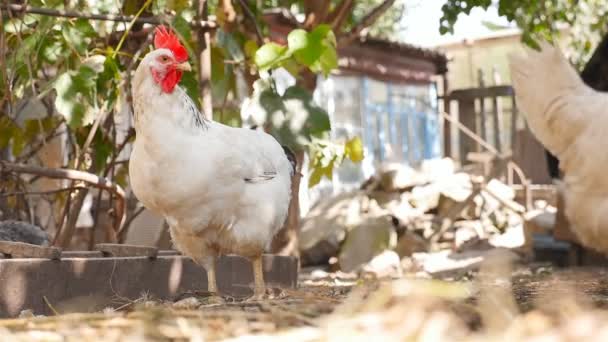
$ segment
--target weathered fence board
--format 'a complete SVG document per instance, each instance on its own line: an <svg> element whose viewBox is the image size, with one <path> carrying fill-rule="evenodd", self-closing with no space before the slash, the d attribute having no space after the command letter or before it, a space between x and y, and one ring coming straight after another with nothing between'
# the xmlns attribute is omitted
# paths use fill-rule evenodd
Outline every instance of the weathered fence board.
<svg viewBox="0 0 608 342"><path fill-rule="evenodd" d="M207 291L207 280L205 270L186 257L165 254L173 254L160 251L157 257L151 258L146 256L132 257L100 257L101 252L65 252L60 260L43 259L39 258L0 259L0 317L16 317L22 310L29 309L36 314L53 314L49 304L59 312L92 312L101 310L107 307L116 307L140 298L144 293L153 298L169 300L177 298L185 292ZM247 259L237 256L222 256L217 263L217 280L220 293L239 298L246 297L252 294L253 274L251 263ZM297 284L297 259L290 257L264 255L264 274L268 287L295 288Z"/></svg>

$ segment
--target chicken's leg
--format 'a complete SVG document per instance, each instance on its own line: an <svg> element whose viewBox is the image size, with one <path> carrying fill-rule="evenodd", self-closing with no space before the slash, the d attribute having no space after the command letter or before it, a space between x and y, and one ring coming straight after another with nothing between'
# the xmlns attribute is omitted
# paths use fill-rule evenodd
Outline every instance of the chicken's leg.
<svg viewBox="0 0 608 342"><path fill-rule="evenodd" d="M266 289L263 272L263 265L262 254L251 259L253 267L254 283L254 294L252 299L256 300L260 300L264 298L266 291Z"/></svg>
<svg viewBox="0 0 608 342"><path fill-rule="evenodd" d="M207 276L208 292L213 296L209 298L211 302L221 304L224 302L218 291L216 276L216 257L206 257L202 264L206 271Z"/></svg>
<svg viewBox="0 0 608 342"><path fill-rule="evenodd" d="M205 266L207 276L208 288L208 292L212 293L213 294L217 294L218 292L216 276L215 267L215 259L214 261Z"/></svg>

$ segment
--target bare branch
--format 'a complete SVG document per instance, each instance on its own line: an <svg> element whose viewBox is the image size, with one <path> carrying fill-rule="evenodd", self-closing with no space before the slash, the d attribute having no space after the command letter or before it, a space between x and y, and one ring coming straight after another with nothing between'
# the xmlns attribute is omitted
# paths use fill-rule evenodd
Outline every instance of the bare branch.
<svg viewBox="0 0 608 342"><path fill-rule="evenodd" d="M87 14L69 11L48 9L46 8L38 8L16 4L10 4L6 5L0 5L0 9L6 10L15 14L24 13L38 14L42 15L67 18L80 18L92 20L110 21L119 22L130 22L135 18L132 16L112 15L94 14ZM156 17L147 17L143 18L136 18L135 23L145 23L154 25L167 24L169 23ZM192 22L191 25L195 27L199 27L209 29L215 29L217 26L214 21L201 20Z"/></svg>
<svg viewBox="0 0 608 342"><path fill-rule="evenodd" d="M338 46L344 46L350 43L354 40L358 38L361 32L375 23L395 2L395 0L385 0L384 2L377 6L361 19L361 21L354 26L351 31L345 34L338 39Z"/></svg>
<svg viewBox="0 0 608 342"><path fill-rule="evenodd" d="M123 234L119 235L118 239L120 239L118 241L122 243L126 237L126 233L128 230L131 224L146 208L142 206L142 207L139 208L135 210L131 216L127 218L123 227Z"/></svg>
<svg viewBox="0 0 608 342"><path fill-rule="evenodd" d="M329 7L331 2L323 0L308 0L304 1L304 5L306 14L306 18L304 22L304 26L306 29L310 29L319 24L324 22L327 18Z"/></svg>
<svg viewBox="0 0 608 342"><path fill-rule="evenodd" d="M63 192L67 191L71 191L78 190L84 188L83 186L76 186L74 187L70 187L64 188L45 191L23 191L6 193L0 194L0 197L23 196L46 195L54 194Z"/></svg>
<svg viewBox="0 0 608 342"><path fill-rule="evenodd" d="M2 83L3 83L6 90L4 92L3 97L0 101L0 109L4 109L4 103L10 99L11 95L11 88L9 82L9 78L7 73L8 71L8 66L6 65L5 52L0 55L0 71L2 79ZM0 51L7 51L6 47L3 17L4 14L0 8Z"/></svg>
<svg viewBox="0 0 608 342"><path fill-rule="evenodd" d="M88 172L69 169L60 169L48 168L30 165L11 163L4 161L0 161L0 173L7 172L22 173L38 175L50 178L61 179L67 179L84 182L94 187L106 190L116 195L118 199L116 207L117 218L115 225L115 231L119 233L126 219L126 196L124 190L117 184L113 183L107 179Z"/></svg>
<svg viewBox="0 0 608 342"><path fill-rule="evenodd" d="M74 232L76 228L77 221L81 210L89 190L88 188L82 188L84 189L77 190L74 198L73 203L70 209L67 221L64 228L56 234L55 243L60 247L65 248L69 247Z"/></svg>
<svg viewBox="0 0 608 342"><path fill-rule="evenodd" d="M347 17L347 15L352 9L354 5L354 0L344 0L328 15L327 22L331 24L332 28L335 32L342 26Z"/></svg>
<svg viewBox="0 0 608 342"><path fill-rule="evenodd" d="M249 7L246 1L247 0L239 0L239 3L245 14L250 21L251 21L255 28L256 34L258 41L259 44L264 44L264 39L261 30L253 13Z"/></svg>
<svg viewBox="0 0 608 342"><path fill-rule="evenodd" d="M211 80L211 38L210 33L206 30L201 28L196 31L198 43L196 52L199 57L198 79L202 103L202 114L207 118L211 120L213 118L212 105ZM202 21L206 21L208 16L208 0L197 0L193 2L196 10L196 14L195 18Z"/></svg>
<svg viewBox="0 0 608 342"><path fill-rule="evenodd" d="M232 28L234 23L236 19L236 12L233 6L232 1L233 0L221 0L221 5L222 11L224 16L225 24L224 28L228 27L229 29Z"/></svg>

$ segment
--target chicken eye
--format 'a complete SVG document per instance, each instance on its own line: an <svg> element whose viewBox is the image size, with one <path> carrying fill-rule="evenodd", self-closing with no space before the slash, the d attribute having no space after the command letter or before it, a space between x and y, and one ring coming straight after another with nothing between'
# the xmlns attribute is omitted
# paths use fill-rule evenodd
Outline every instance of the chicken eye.
<svg viewBox="0 0 608 342"><path fill-rule="evenodd" d="M165 63L169 61L169 57L165 56L161 56L161 62Z"/></svg>

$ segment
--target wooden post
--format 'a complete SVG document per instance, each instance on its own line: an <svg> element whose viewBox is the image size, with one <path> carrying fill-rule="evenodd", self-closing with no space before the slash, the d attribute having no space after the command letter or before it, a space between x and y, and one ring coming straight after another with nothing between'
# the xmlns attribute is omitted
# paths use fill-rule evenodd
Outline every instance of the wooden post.
<svg viewBox="0 0 608 342"><path fill-rule="evenodd" d="M515 146L515 142L518 126L517 128L518 118L518 110L515 97L513 94L511 97L512 101L511 106L511 139L510 143L511 151L513 151Z"/></svg>
<svg viewBox="0 0 608 342"><path fill-rule="evenodd" d="M485 96L482 96L479 98L480 102L480 134L482 139L487 140L486 127L486 119L485 100ZM482 69L478 69L479 86L481 90L485 88L485 83L483 71ZM481 152L481 149L477 151Z"/></svg>
<svg viewBox="0 0 608 342"><path fill-rule="evenodd" d="M475 107L475 102L474 98L461 98L458 102L458 111L459 115L458 117L460 122L469 129L477 134L477 129ZM471 141L465 133L461 131L459 136L460 152L460 159L462 164L465 164L467 161L467 156L469 152L474 152L478 150L477 143Z"/></svg>
<svg viewBox="0 0 608 342"><path fill-rule="evenodd" d="M211 94L211 57L210 34L209 30L203 27L198 27L197 31L198 47L197 52L199 56L199 85L201 94L202 110L204 116L209 119L213 119L213 106ZM206 0L197 0L195 3L197 10L197 19L206 21L208 18L208 4Z"/></svg>
<svg viewBox="0 0 608 342"><path fill-rule="evenodd" d="M452 157L451 125L449 121L443 119L443 155L446 157ZM448 79L446 73L443 76L443 100L444 106L443 110L449 114L450 112L450 107L449 88Z"/></svg>
<svg viewBox="0 0 608 342"><path fill-rule="evenodd" d="M493 104L493 114L494 134L495 146L498 151L503 151L503 146L502 131L504 128L504 123L503 116L501 99L499 98L498 94L494 94L492 98ZM494 82L496 86L501 82L500 77L498 73L496 68L494 66L493 70L493 74Z"/></svg>

